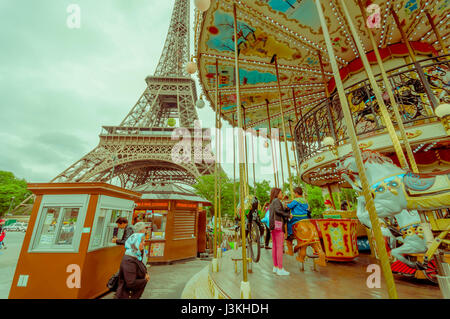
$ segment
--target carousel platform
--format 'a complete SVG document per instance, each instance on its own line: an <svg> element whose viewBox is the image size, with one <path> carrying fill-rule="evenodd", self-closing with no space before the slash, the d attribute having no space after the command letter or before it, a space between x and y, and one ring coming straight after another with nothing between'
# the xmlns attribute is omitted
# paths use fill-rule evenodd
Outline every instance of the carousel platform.
<svg viewBox="0 0 450 319"><path fill-rule="evenodd" d="M367 254L361 255L350 262L328 262L327 267L317 267L317 271L313 271L313 259L306 259L304 272L300 270L300 265L294 257L285 254L283 258L284 268L290 272L290 276L280 276L273 273L272 250L262 249L260 261L251 265L252 272L247 275L250 283L252 299L388 299L388 294L382 277L381 288L368 288L366 284L367 278L371 273L366 272L367 266L376 263L376 259ZM219 272L213 273L210 266L207 280L205 275L209 291L209 295L215 298L234 299L240 299L240 284L242 280L242 262L238 262L237 273L235 269L235 263L232 259L242 257L240 249L225 252L219 260ZM394 275L399 299L441 299L442 295L437 285L433 285L424 280L420 280Z"/></svg>

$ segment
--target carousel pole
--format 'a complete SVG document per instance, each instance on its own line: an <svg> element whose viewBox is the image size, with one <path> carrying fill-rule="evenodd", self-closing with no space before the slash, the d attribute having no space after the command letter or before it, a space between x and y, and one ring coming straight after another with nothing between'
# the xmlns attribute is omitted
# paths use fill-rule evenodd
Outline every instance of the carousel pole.
<svg viewBox="0 0 450 319"><path fill-rule="evenodd" d="M319 61L320 65L322 77L322 80L324 84L326 97L329 99L330 95L328 88L328 87L325 74L324 67L322 59L321 53L319 50L318 53Z"/></svg>
<svg viewBox="0 0 450 319"><path fill-rule="evenodd" d="M221 204L221 183L222 175L220 170L218 173L218 236L219 240L218 245L218 257L220 258L222 255L222 250L221 245L223 240L222 231L222 225ZM217 123L219 140L218 153L219 162L221 163L222 155L222 146L221 121L220 123L221 117L221 97L219 92L219 118Z"/></svg>
<svg viewBox="0 0 450 319"><path fill-rule="evenodd" d="M345 93L342 81L340 77L339 68L337 64L324 15L320 1L321 0L315 0L316 5L319 16L332 70L336 83L336 85L347 128L347 132L349 136L361 183L364 197L366 201L366 209L368 210L373 229L375 236L377 247L379 247L382 271L388 288L389 298L398 299L394 279L391 270L389 261L381 232L380 226L375 208L373 197L370 191L368 181L363 163L361 152L359 148L358 141L347 99Z"/></svg>
<svg viewBox="0 0 450 319"><path fill-rule="evenodd" d="M289 183L290 189L290 197L293 201L294 197L292 181L292 176L290 167L289 162L289 154L287 142L286 132L282 102L281 88L280 83L278 66L277 55L275 54L272 58L275 64L275 68L276 72L277 82L279 98L279 104L282 122L282 128L284 139L286 151L286 160L288 164ZM281 152L280 155L281 157Z"/></svg>
<svg viewBox="0 0 450 319"><path fill-rule="evenodd" d="M249 187L248 184L249 184L248 161L248 151L247 138L246 115L245 108L246 107L242 106L243 112L243 123L244 137L245 155L245 166L246 184L247 186L245 187ZM246 194L248 194L250 192L247 190Z"/></svg>
<svg viewBox="0 0 450 319"><path fill-rule="evenodd" d="M251 136L252 153L253 170L253 175L254 187L256 187L255 168L255 159L254 155L255 151L254 148L253 135L253 131L252 129Z"/></svg>
<svg viewBox="0 0 450 319"><path fill-rule="evenodd" d="M440 34L428 10L425 10L425 13L431 27L438 41L441 46L441 50L442 50L445 56L447 53L446 47Z"/></svg>
<svg viewBox="0 0 450 319"><path fill-rule="evenodd" d="M409 166L400 144L399 139L389 115L387 108L382 97L381 91L377 83L372 71L370 64L368 60L360 39L358 35L355 27L351 19L351 17L348 11L347 6L343 0L340 0L346 19L355 43L359 53L371 86L375 95L377 101L380 108L381 114L393 145L394 149L399 161L400 165L403 169L409 170Z"/></svg>
<svg viewBox="0 0 450 319"><path fill-rule="evenodd" d="M237 209L236 202L236 186L235 188L236 180L236 165L235 138L235 123L234 114L232 114L233 124L233 204L234 218L236 218L236 207Z"/></svg>
<svg viewBox="0 0 450 319"><path fill-rule="evenodd" d="M295 91L293 87L292 90L293 100L295 115L297 123L299 121L299 117L297 107L296 99L295 95Z"/></svg>
<svg viewBox="0 0 450 319"><path fill-rule="evenodd" d="M281 190L283 188L285 179L284 178L283 158L282 154L281 141L281 133L280 133L278 138L278 142L280 158L280 166L282 179L281 180L280 186ZM279 127L278 128L279 130Z"/></svg>
<svg viewBox="0 0 450 319"><path fill-rule="evenodd" d="M246 247L245 224L244 201L246 187L245 186L245 163L242 163L244 159L244 152L243 133L242 128L243 124L242 119L240 97L240 88L239 65L239 60L238 53L239 55L237 24L236 3L233 3L234 34L235 71L236 85L237 114L238 122L239 166L240 188L240 193L241 223L242 254L243 276L243 281L241 282L240 293L242 299L247 299L251 298L251 293L250 284L248 281Z"/></svg>
<svg viewBox="0 0 450 319"><path fill-rule="evenodd" d="M368 34L381 72L385 88L389 96L390 102L395 114L395 118L397 122L408 158L411 168L414 173L419 173L419 172L410 144L408 140L402 118L399 112L398 106L394 97L391 85L388 79L387 74L384 68L382 60L371 29L370 30L364 22L364 25ZM358 0L358 4L364 21L367 21L367 17L366 12L361 0Z"/></svg>
<svg viewBox="0 0 450 319"><path fill-rule="evenodd" d="M295 166L296 168L298 181L300 181L300 172L298 164L296 150L293 135L291 121L292 123L292 119L290 117L288 120L289 125L290 133L292 140L292 146L294 146L293 155L295 162Z"/></svg>
<svg viewBox="0 0 450 319"><path fill-rule="evenodd" d="M420 79L423 85L430 102L433 110L438 106L435 96L433 94L422 69L415 56L414 52L408 39L399 20L399 18L393 7L390 7L390 10L395 22L397 27L400 32L402 39L406 46L408 50L409 55L414 64ZM434 115L429 110L430 115Z"/></svg>
<svg viewBox="0 0 450 319"><path fill-rule="evenodd" d="M269 134L269 138L271 150L273 167L274 171L274 179L275 187L278 188L278 174L276 160L275 150L272 139L272 135L270 118L269 103L267 99L266 100L266 106L268 121Z"/></svg>
<svg viewBox="0 0 450 319"><path fill-rule="evenodd" d="M218 115L219 101L218 103L219 95L218 89L219 81L218 62L217 57L215 63L216 76L215 99L215 126L216 130L215 141L215 150L216 150L215 154L214 177L214 237L213 241L214 257L212 261L212 272L218 272L217 247L217 241L218 207L218 200L217 202L218 194L218 135Z"/></svg>

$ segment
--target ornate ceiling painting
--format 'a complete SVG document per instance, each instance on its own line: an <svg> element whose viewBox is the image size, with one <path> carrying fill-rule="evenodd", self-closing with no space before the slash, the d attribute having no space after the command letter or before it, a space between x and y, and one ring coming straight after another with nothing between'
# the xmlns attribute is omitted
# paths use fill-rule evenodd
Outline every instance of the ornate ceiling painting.
<svg viewBox="0 0 450 319"><path fill-rule="evenodd" d="M278 59L282 100L287 136L290 140L288 119L292 119L291 126L296 124L293 93L295 97L298 117L306 113L325 99L325 87L319 60L319 51L321 56L328 88L332 92L335 88L326 50L319 19L314 0L212 0L210 9L204 13L197 12L195 24L196 38L195 56L198 60L200 84L213 109L215 109L216 73L216 58L218 62L220 103L223 118L233 125L236 123L236 98L234 68L234 39L233 2L237 5L238 37L240 68L239 72L242 105L245 110L245 123L247 127L257 129L268 128L266 99L268 103L272 127L281 127L281 118L277 82L274 63L270 63L274 53ZM379 5L381 17L381 28L375 29L375 37L384 60L408 54L402 39L389 10L393 4L401 23L416 53L429 55L438 53L432 45L437 45L437 40L428 22L423 10L429 10L443 37L448 38L449 32L450 0L426 0L364 1L366 7L373 3ZM363 71L361 62L340 4L340 0L322 0L322 5L343 80L356 73ZM357 0L347 0L347 5L364 47L369 54L370 63L376 62Z"/></svg>

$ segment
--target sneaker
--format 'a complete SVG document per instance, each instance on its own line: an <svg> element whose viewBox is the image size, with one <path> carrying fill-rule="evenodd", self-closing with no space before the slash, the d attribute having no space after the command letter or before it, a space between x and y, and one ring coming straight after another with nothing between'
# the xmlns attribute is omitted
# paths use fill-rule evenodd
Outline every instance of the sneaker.
<svg viewBox="0 0 450 319"><path fill-rule="evenodd" d="M279 269L277 270L277 274L281 276L286 275L290 275L290 273L285 270L284 271L284 267L283 269Z"/></svg>
<svg viewBox="0 0 450 319"><path fill-rule="evenodd" d="M278 269L278 268L274 266L273 268L273 272L276 273L277 273Z"/></svg>

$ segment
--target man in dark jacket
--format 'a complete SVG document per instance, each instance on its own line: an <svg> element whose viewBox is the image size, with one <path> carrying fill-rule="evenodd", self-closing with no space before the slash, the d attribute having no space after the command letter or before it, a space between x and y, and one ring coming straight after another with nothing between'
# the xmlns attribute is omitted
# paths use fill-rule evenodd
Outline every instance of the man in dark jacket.
<svg viewBox="0 0 450 319"><path fill-rule="evenodd" d="M118 245L124 245L126 241L134 232L132 227L130 226L128 226L128 221L126 218L122 217L121 217L117 219L116 223L118 224L118 228L123 229L124 229L123 235L121 239L113 238L112 242L117 244Z"/></svg>

